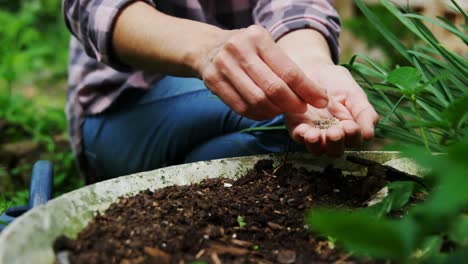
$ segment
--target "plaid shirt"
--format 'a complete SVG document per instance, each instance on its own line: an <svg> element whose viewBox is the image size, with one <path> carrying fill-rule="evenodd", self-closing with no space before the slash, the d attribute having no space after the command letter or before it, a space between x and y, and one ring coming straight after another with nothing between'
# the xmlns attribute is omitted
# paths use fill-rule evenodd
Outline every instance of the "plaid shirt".
<svg viewBox="0 0 468 264"><path fill-rule="evenodd" d="M130 69L118 63L111 53L111 38L112 28L116 18L120 11L135 0L63 0L63 12L67 26L73 35L70 45L69 74L68 81L67 104L66 109L72 144L81 170L88 178L92 171L87 166L83 153L81 129L85 115L99 114L108 108L117 97L126 89L148 89L162 76L157 74L151 74L135 69ZM227 29L243 28L255 23L264 26L272 35L275 40L294 30L304 28L312 28L321 32L328 42L335 61L337 61L339 52L338 39L340 28L340 20L330 0L227 0L223 1L209 0L143 0L148 4L169 15L195 20L215 25Z"/></svg>

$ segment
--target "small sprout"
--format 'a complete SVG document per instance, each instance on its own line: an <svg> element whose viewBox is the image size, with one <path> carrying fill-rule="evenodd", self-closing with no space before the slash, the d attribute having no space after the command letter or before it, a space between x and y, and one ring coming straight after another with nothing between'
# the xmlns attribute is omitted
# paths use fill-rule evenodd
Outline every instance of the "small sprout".
<svg viewBox="0 0 468 264"><path fill-rule="evenodd" d="M328 247L333 250L335 248L336 244L336 238L329 236L327 236Z"/></svg>
<svg viewBox="0 0 468 264"><path fill-rule="evenodd" d="M246 226L246 224L245 219L241 216L240 215L237 217L237 221L238 223L240 228L242 228Z"/></svg>
<svg viewBox="0 0 468 264"><path fill-rule="evenodd" d="M260 249L259 245L253 245L252 248L253 250L258 251Z"/></svg>

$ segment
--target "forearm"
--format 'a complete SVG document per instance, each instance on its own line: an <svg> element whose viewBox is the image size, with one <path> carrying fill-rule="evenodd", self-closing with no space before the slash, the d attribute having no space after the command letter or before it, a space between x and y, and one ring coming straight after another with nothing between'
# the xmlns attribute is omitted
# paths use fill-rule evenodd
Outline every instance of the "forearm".
<svg viewBox="0 0 468 264"><path fill-rule="evenodd" d="M312 29L302 29L293 31L285 35L276 42L288 55L294 62L300 66L308 66L319 63L333 64L330 49L326 40L322 34Z"/></svg>
<svg viewBox="0 0 468 264"><path fill-rule="evenodd" d="M163 14L152 7L143 2L135 2L124 9L116 20L112 40L114 54L121 62L140 70L180 76L199 76L199 69L203 61L203 57L217 45L221 45L226 34L226 31L211 25L190 20L177 18Z"/></svg>

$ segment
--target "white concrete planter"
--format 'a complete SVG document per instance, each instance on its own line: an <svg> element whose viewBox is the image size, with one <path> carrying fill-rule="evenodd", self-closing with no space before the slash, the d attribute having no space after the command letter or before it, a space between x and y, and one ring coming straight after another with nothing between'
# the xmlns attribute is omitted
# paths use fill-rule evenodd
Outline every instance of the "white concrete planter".
<svg viewBox="0 0 468 264"><path fill-rule="evenodd" d="M284 155L259 155L254 156L207 161L168 167L162 169L125 176L88 186L63 195L50 201L45 205L33 209L17 219L0 234L0 263L54 263L54 257L52 246L55 239L60 235L64 234L71 237L76 237L80 230L92 219L95 212L104 210L121 196L132 196L143 190L160 188L172 185L185 185L198 182L204 179L219 177L236 178L242 176L253 167L256 162L261 159L273 159L277 165L282 161ZM315 158L308 154L288 154L288 161L298 166L306 167L310 169L321 170L326 166L331 164L342 169L347 173L358 175L365 175L365 168L345 161L344 159L332 160L325 158ZM383 163L415 175L421 175L420 171L410 160L401 158L398 152L347 152L347 155L353 155Z"/></svg>

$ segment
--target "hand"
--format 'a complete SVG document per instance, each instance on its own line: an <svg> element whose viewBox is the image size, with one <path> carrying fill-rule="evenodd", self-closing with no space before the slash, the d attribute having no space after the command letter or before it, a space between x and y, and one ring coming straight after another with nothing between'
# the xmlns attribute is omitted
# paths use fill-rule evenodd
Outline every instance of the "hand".
<svg viewBox="0 0 468 264"><path fill-rule="evenodd" d="M368 100L366 95L347 69L343 67L327 63L302 67L308 76L316 83L327 90L329 98L329 105L324 109L318 109L309 105L307 111L302 114L286 114L286 124L292 138L296 141L305 145L308 150L317 155L325 153L329 156L333 157L337 157L342 155L346 147L356 147L360 145L363 139L368 140L374 136L374 128L378 120L378 115ZM338 123L327 129L321 129L316 127L313 121L327 119L334 117L338 119Z"/></svg>
<svg viewBox="0 0 468 264"><path fill-rule="evenodd" d="M262 27L254 25L244 29L230 31L219 45L208 52L200 66L199 72L207 87L230 107L235 111L243 116L257 120L265 120L286 112L300 114L304 113L309 105L319 108L327 107L328 102L326 91L309 79L304 73L286 54L274 41L268 31Z"/></svg>

